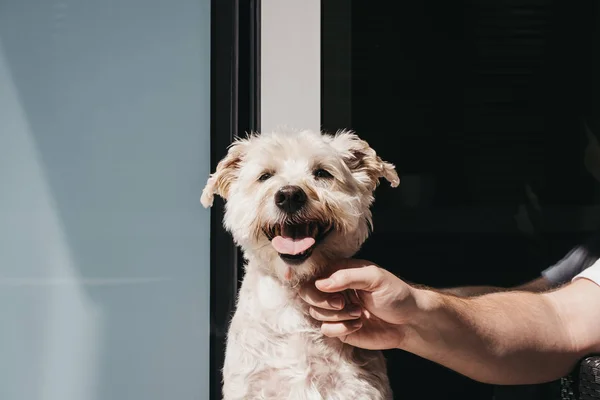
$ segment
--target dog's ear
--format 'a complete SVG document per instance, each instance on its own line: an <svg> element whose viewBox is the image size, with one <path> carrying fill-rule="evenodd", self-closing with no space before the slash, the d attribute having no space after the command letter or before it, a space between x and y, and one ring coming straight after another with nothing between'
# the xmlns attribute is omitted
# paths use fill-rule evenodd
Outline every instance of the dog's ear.
<svg viewBox="0 0 600 400"><path fill-rule="evenodd" d="M373 191L377 187L381 178L386 179L390 183L392 187L398 187L400 180L394 165L381 159L366 141L359 138L354 132L348 131L340 131L333 136L331 145L342 153L343 159L355 178L368 187Z"/></svg>
<svg viewBox="0 0 600 400"><path fill-rule="evenodd" d="M240 164L248 146L248 139L236 139L230 146L227 154L218 164L215 172L211 174L203 190L200 200L202 205L206 208L211 207L213 203L215 193L224 199L227 199L230 186L237 178L239 171Z"/></svg>

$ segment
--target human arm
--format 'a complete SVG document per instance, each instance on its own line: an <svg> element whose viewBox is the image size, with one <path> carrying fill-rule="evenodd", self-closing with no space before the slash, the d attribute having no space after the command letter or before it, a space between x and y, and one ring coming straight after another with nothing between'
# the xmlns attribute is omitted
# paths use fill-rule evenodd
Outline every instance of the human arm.
<svg viewBox="0 0 600 400"><path fill-rule="evenodd" d="M541 294L522 292L495 293L469 299L460 298L422 289L416 289L414 294L418 306L411 323L406 325L406 334L398 347L446 366L473 379L486 383L503 384L530 384L551 381L567 374L581 357L591 352L600 351L600 287L589 280L582 279L554 291Z"/></svg>
<svg viewBox="0 0 600 400"><path fill-rule="evenodd" d="M568 373L578 360L586 354L600 350L600 287L587 279L580 279L559 289L545 293L512 292L494 293L472 298L462 298L432 290L408 285L387 271L360 260L352 260L331 276L332 284L326 288L322 280L315 283L320 292L306 290L300 295L312 305L311 315L322 322L322 332L327 336L338 337L351 345L368 348L400 348L443 365L478 381L497 384L530 384L553 380ZM333 311L324 309L327 305L318 293L335 293L347 289L357 289L363 313L358 319L345 313L344 309Z"/></svg>

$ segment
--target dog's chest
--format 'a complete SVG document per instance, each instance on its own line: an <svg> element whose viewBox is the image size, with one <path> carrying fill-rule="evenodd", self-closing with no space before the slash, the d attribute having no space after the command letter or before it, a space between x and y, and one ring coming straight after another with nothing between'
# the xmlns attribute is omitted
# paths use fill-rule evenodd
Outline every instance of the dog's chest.
<svg viewBox="0 0 600 400"><path fill-rule="evenodd" d="M346 397L336 397L348 390L369 391L373 390L373 385L370 381L369 372L365 365L377 360L379 354L369 356L372 360L362 360L358 363L354 356L355 350L342 344L339 340L324 337L315 323L307 316L305 306L300 301L290 297L290 293L275 282L265 279L253 287L260 290L249 293L242 291L235 316L230 327L224 372L225 384L225 391L231 394L230 398L299 399L332 399L363 398L376 399L376 395L369 397L353 397L348 393Z"/></svg>
<svg viewBox="0 0 600 400"><path fill-rule="evenodd" d="M302 315L297 311L295 316L293 310L285 310L277 319L268 318L246 324L244 329L231 330L228 346L225 375L231 381L244 382L240 388L246 393L239 398L250 399L324 399L327 392L339 392L338 388L348 381L356 381L359 375L359 368L351 363L348 356L349 347L343 347L341 342L323 337L318 330L306 321L302 322ZM293 322L296 330L273 330L272 326L280 327Z"/></svg>

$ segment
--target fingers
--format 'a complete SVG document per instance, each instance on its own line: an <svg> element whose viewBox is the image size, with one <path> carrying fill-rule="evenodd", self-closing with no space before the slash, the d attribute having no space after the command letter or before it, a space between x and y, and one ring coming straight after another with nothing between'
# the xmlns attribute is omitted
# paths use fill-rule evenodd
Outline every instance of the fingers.
<svg viewBox="0 0 600 400"><path fill-rule="evenodd" d="M361 308L356 305L350 305L343 310L335 311L311 307L309 310L311 317L319 321L326 322L333 322L350 321L354 320L359 319L362 314Z"/></svg>
<svg viewBox="0 0 600 400"><path fill-rule="evenodd" d="M348 262L349 266L353 264L357 266L339 270L335 272L327 279L317 281L315 284L320 291L330 293L342 291L348 289L352 289L368 291L374 291L381 283L384 275L381 269L373 264L365 261L355 260L349 260L354 262Z"/></svg>
<svg viewBox="0 0 600 400"><path fill-rule="evenodd" d="M344 308L345 304L345 298L340 294L335 294L333 295L319 291L314 285L308 284L303 287L299 292L299 296L307 303L312 306L320 309L329 310L340 310Z"/></svg>
<svg viewBox="0 0 600 400"><path fill-rule="evenodd" d="M359 330L362 326L362 320L353 320L355 321L333 322L323 323L321 327L321 331L325 336L330 337L334 337L341 338L345 341L345 337Z"/></svg>

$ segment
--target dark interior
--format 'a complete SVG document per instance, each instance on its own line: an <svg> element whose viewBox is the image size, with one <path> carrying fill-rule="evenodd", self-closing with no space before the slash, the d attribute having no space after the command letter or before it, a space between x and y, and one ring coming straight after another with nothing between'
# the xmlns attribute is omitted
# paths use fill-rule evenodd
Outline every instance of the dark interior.
<svg viewBox="0 0 600 400"><path fill-rule="evenodd" d="M401 176L400 188L391 189L384 181L376 193L374 212L374 233L358 256L376 262L407 280L435 287L481 284L504 286L515 285L534 278L597 228L600 214L597 210L599 183L587 169L584 154L594 154L600 127L598 95L598 8L596 0L515 0L374 2L326 0L322 4L322 118L324 130L350 128L366 139L382 158L395 164ZM391 379L397 398L441 399L532 398L542 395L545 386L502 388L477 383L433 363L399 351L391 351L387 354Z"/></svg>

